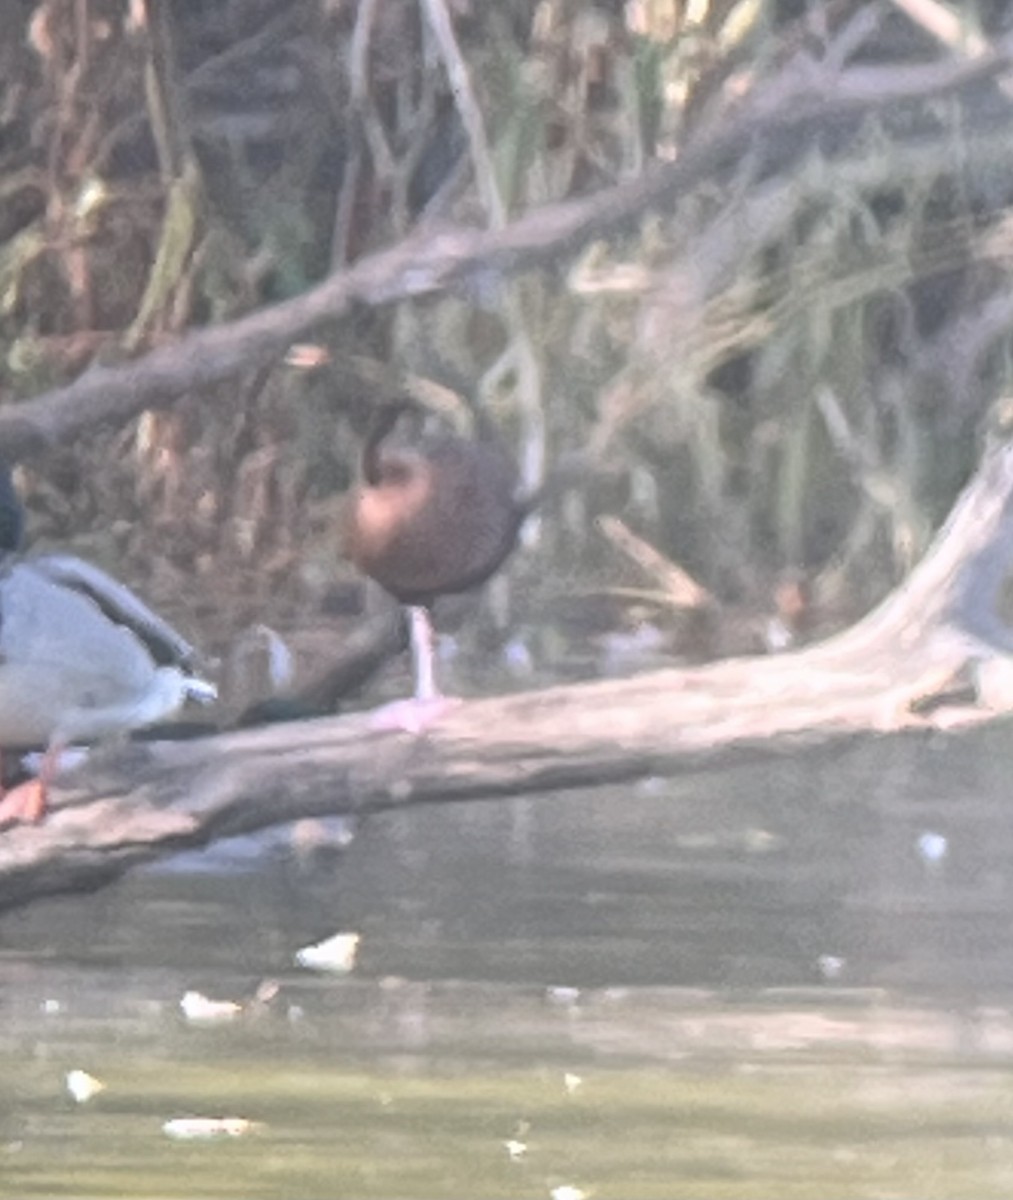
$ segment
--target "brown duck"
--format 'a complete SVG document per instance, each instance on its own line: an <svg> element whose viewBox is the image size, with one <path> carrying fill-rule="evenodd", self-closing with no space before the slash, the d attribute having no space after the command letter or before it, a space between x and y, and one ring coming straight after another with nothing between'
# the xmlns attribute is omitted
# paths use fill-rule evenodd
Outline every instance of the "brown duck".
<svg viewBox="0 0 1013 1200"><path fill-rule="evenodd" d="M521 527L535 500L521 498L516 467L495 434L480 423L474 438L448 432L421 434L405 444L389 445L388 440L403 418L418 411L412 401L398 400L379 407L363 446L360 483L353 495L346 517L346 551L354 563L409 609L415 681L415 705L431 705L441 699L435 678L431 608L438 597L477 588L495 573L515 546Z"/></svg>

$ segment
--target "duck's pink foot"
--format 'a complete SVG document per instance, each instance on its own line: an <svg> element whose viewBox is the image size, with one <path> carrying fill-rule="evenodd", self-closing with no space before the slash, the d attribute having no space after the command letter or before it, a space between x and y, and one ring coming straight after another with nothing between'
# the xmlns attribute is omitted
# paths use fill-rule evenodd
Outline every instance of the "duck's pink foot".
<svg viewBox="0 0 1013 1200"><path fill-rule="evenodd" d="M6 793L0 801L0 827L22 823L38 823L46 813L47 805L47 797L45 785L40 779L33 779L18 785Z"/></svg>
<svg viewBox="0 0 1013 1200"><path fill-rule="evenodd" d="M378 731L392 731L409 733L418 736L430 729L461 703L460 699L438 695L426 699L412 698L395 701L382 706L369 715L369 728Z"/></svg>

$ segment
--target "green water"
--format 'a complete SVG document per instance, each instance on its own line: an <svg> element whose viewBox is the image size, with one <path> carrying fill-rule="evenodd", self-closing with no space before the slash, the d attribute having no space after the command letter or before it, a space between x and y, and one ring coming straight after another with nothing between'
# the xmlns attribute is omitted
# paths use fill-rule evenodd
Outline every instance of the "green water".
<svg viewBox="0 0 1013 1200"><path fill-rule="evenodd" d="M101 894L58 900L4 917L0 930L0 1197L528 1198L774 1197L1009 1197L1013 1188L1013 862L1005 813L979 763L932 762L932 788L876 759L731 775L700 787L653 782L629 791L415 811L369 821L347 847L305 852L307 830L251 857L244 851L138 874ZM295 951L341 929L361 934L358 960L350 975L318 974L295 966ZM230 1019L204 1025L185 1018L179 1002L188 990L241 1006ZM82 1102L66 1090L68 1071L87 1071L103 1088ZM167 1122L233 1119L232 1132L198 1139L199 1127ZM941 859L924 853L924 836L947 839Z"/></svg>
<svg viewBox="0 0 1013 1200"><path fill-rule="evenodd" d="M107 1092L73 1112L53 1078L59 1061L20 1067L6 1077L20 1112L1 1148L4 1194L14 1196L127 1196L540 1197L565 1184L599 1197L765 1197L1008 1196L1013 1185L1013 1088L1006 1072L838 1064L729 1070L588 1067L576 1095L566 1093L561 1071L433 1061L404 1064L325 1063L295 1054L283 1064L252 1059L239 1063L156 1063L110 1051L102 1063ZM164 1115L196 1112L243 1112L255 1123L245 1135L216 1142L175 1143L161 1132ZM525 1147L513 1160L505 1147L512 1140Z"/></svg>
<svg viewBox="0 0 1013 1200"><path fill-rule="evenodd" d="M347 986L336 980L304 994L297 983L286 985L268 1008L206 1030L186 1026L154 979L149 993L135 977L128 1000L121 994L109 1019L78 1017L71 995L3 1045L2 1194L12 1196L543 1197L566 1185L597 1197L771 1197L1008 1196L1013 1185L1013 1073L961 1036L960 1022L931 1011L900 1010L883 996L857 998L850 1004L740 1004L656 990L648 1001L591 993L566 1009L528 990L455 987L385 999L379 985L351 985L355 1003L330 1003ZM165 1122L186 1117L238 1118L250 1124L217 1140L172 1140ZM72 1069L86 1069L106 1086L91 1101L74 1103L63 1082ZM1013 1034L1013 1014L991 1013L992 1036ZM351 1012L370 1012L364 1037L357 1038Z"/></svg>

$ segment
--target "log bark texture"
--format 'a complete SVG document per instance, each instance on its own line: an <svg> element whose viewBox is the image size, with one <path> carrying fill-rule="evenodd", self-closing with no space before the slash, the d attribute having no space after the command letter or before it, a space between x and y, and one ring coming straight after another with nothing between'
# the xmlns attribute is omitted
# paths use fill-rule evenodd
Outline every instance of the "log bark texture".
<svg viewBox="0 0 1013 1200"><path fill-rule="evenodd" d="M1006 666L1009 632L995 614L997 595L1013 554L1013 445L993 451L963 493L929 553L908 580L865 619L841 635L797 652L653 672L629 679L564 686L487 700L463 702L423 736L375 731L363 715L289 723L184 742L136 744L115 753L103 753L65 779L45 824L0 832L0 908L14 907L46 894L99 886L136 864L210 841L308 817L367 813L416 804L472 801L625 782L653 775L669 776L847 745L868 737L910 731L925 737L974 727L1013 707L1012 671Z"/></svg>
<svg viewBox="0 0 1013 1200"><path fill-rule="evenodd" d="M177 743L138 744L117 755L103 754L64 781L45 824L0 831L0 909L49 894L99 885L140 862L186 847L308 816L369 812L404 805L554 791L796 753L907 729L927 734L986 721L1009 705L996 680L1013 639L996 614L996 600L1013 548L1013 447L988 456L922 564L876 611L845 634L799 652L567 687L463 704L423 737L376 733L363 717L322 719ZM0 450L12 460L103 424L121 425L145 409L169 405L181 395L268 365L325 323L346 317L358 305L383 305L494 275L544 267L632 223L706 178L719 178L776 137L796 138L839 117L867 113L908 98L945 94L999 73L1013 62L1013 38L978 56L923 65L845 70L808 61L805 72L775 79L738 118L699 133L675 160L613 189L537 209L500 230L427 229L332 276L299 296L226 325L197 331L134 362L92 368L71 384L0 412Z"/></svg>

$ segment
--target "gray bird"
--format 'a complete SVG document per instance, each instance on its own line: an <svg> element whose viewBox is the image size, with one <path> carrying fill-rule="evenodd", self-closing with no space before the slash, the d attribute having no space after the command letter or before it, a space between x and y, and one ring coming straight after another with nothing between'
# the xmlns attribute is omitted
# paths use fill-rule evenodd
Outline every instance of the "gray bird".
<svg viewBox="0 0 1013 1200"><path fill-rule="evenodd" d="M13 789L0 802L0 824L39 820L45 813L49 786L59 766L61 752L74 742L91 742L146 726L175 714L189 697L205 702L215 699L215 687L191 673L197 652L178 633L127 588L96 567L72 556L54 555L25 558L20 553L25 515L6 466L0 463L0 747L7 749L45 746L38 777Z"/></svg>

